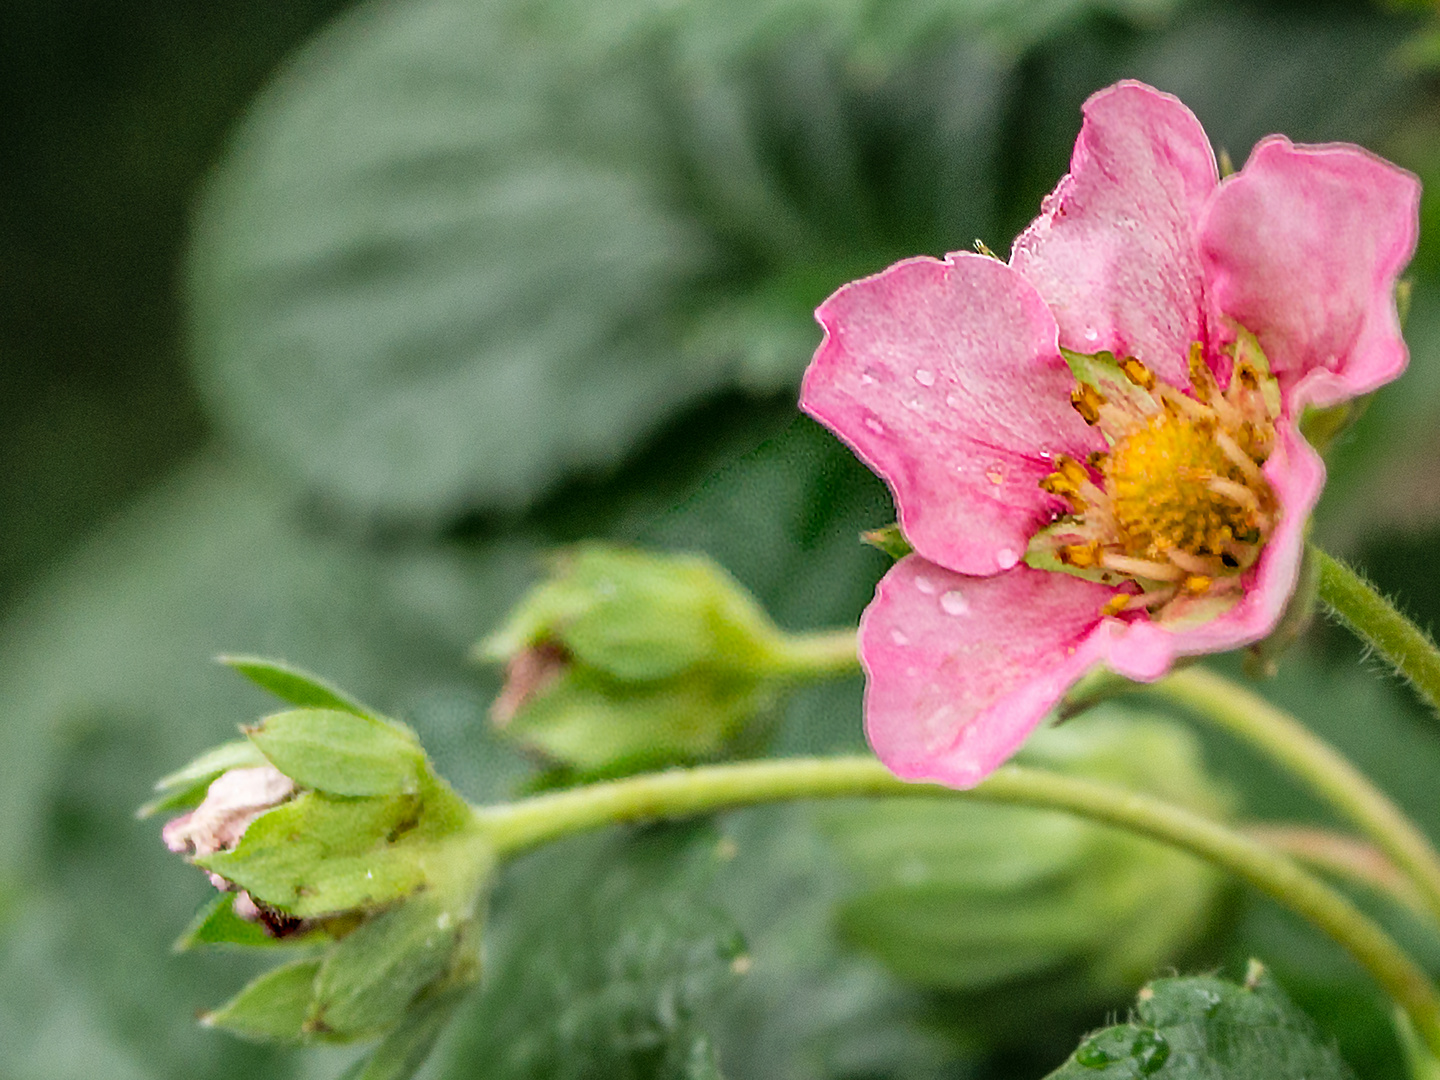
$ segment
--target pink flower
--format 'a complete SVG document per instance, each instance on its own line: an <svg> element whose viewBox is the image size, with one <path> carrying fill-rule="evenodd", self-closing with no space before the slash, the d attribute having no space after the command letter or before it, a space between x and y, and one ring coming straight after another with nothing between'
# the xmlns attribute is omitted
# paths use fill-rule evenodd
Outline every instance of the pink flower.
<svg viewBox="0 0 1440 1080"><path fill-rule="evenodd" d="M826 333L805 378L800 402L888 482L913 553L890 569L861 621L860 654L867 673L866 727L873 749L898 776L972 787L1012 753L1076 679L1098 664L1141 682L1161 677L1178 657L1224 650L1259 640L1276 625L1296 581L1305 525L1323 484L1324 466L1296 428L1303 407L1334 405L1395 379L1408 361L1394 304L1395 281L1415 249L1420 184L1413 176L1351 145L1296 146L1280 135L1259 142L1242 171L1222 181L1199 121L1176 98L1126 81L1090 97L1068 173L1014 245L1010 262L972 253L909 259L837 291L816 313Z"/></svg>

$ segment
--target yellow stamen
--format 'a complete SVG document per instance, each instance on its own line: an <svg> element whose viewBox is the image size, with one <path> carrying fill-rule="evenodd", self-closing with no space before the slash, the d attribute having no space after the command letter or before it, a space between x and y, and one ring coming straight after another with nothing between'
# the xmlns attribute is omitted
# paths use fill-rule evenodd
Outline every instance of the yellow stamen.
<svg viewBox="0 0 1440 1080"><path fill-rule="evenodd" d="M1135 385L1148 391L1153 390L1157 382L1156 376L1142 363L1136 357L1127 357L1118 363L1122 373Z"/></svg>

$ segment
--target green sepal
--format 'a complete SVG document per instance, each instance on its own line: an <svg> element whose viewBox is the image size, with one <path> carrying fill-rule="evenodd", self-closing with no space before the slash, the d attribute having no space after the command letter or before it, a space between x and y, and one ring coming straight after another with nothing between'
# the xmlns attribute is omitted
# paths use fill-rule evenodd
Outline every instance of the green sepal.
<svg viewBox="0 0 1440 1080"><path fill-rule="evenodd" d="M379 719L381 715L328 681L303 669L283 662L251 655L223 655L215 657L218 662L229 667L285 702L303 708L333 709Z"/></svg>
<svg viewBox="0 0 1440 1080"><path fill-rule="evenodd" d="M1162 407L1151 393L1133 382L1124 374L1113 352L1103 351L1093 354L1084 354L1061 348L1061 353L1077 381L1092 387L1109 401L1128 401L1144 414L1151 415L1158 413Z"/></svg>
<svg viewBox="0 0 1440 1080"><path fill-rule="evenodd" d="M427 892L372 916L327 952L317 977L313 1002L306 1024L309 1030L345 1039L371 1036L387 1031L399 1023L416 997L450 968L468 922L466 913L433 892Z"/></svg>
<svg viewBox="0 0 1440 1080"><path fill-rule="evenodd" d="M236 849L195 858L195 863L248 890L256 898L302 918L383 905L407 895L421 885L425 875L412 845L386 844L389 836L414 830L419 821L420 801L417 797L345 798L309 791L259 817L249 826Z"/></svg>
<svg viewBox="0 0 1440 1080"><path fill-rule="evenodd" d="M448 880L454 873L448 861L458 858L473 860L473 855L457 853L454 845L472 842L463 832L472 820L469 806L441 780L427 776L418 795L353 798L309 791L265 813L249 826L236 849L195 858L195 863L248 890L252 896L297 917L309 918L383 906L409 895L428 881Z"/></svg>
<svg viewBox="0 0 1440 1080"><path fill-rule="evenodd" d="M204 1026L221 1028L234 1034L254 1041L295 1043L305 1041L309 1034L304 1026L311 1007L316 977L322 964L319 959L299 959L272 969L255 978L225 1004L203 1016L200 1021Z"/></svg>
<svg viewBox="0 0 1440 1080"><path fill-rule="evenodd" d="M898 522L878 529L866 531L861 534L861 542L876 548L897 561L912 553L914 549L903 533Z"/></svg>
<svg viewBox="0 0 1440 1080"><path fill-rule="evenodd" d="M231 891L218 894L198 911L188 927L173 944L174 951L180 952L203 946L266 947L285 947L311 944L324 937L323 932L316 930L277 938L268 933L262 925L239 917L232 909L236 894Z"/></svg>
<svg viewBox="0 0 1440 1080"><path fill-rule="evenodd" d="M390 721L333 709L298 709L271 715L245 732L273 765L303 787L338 795L355 796L408 795L418 793L427 769L424 755L412 732Z"/></svg>
<svg viewBox="0 0 1440 1080"><path fill-rule="evenodd" d="M461 991L451 990L426 995L412 1005L398 1025L386 1036L369 1056L357 1062L342 1076L341 1080L410 1080L425 1062L452 1016L463 995Z"/></svg>
<svg viewBox="0 0 1440 1080"><path fill-rule="evenodd" d="M222 774L231 769L266 765L266 759L256 746L244 739L226 743L206 751L182 768L163 777L155 783L154 790L161 794L138 809L135 816L142 818L161 812L190 809L202 801L210 784Z"/></svg>
<svg viewBox="0 0 1440 1080"><path fill-rule="evenodd" d="M723 752L774 705L778 692L773 685L705 667L668 679L642 683L622 683L594 670L570 669L515 717L505 729L506 734L585 775L611 770L619 774L681 761L705 760Z"/></svg>

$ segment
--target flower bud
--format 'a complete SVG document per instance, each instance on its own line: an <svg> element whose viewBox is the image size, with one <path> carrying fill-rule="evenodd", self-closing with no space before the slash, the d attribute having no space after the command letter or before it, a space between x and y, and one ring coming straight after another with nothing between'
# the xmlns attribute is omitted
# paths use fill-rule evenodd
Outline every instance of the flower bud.
<svg viewBox="0 0 1440 1080"><path fill-rule="evenodd" d="M839 807L821 816L855 884L837 912L841 936L904 978L945 996L944 1014L957 1019L966 1034L997 1041L1029 1037L1039 1029L1123 1000L1154 973L1175 964L1206 934L1220 907L1224 880L1206 865L1169 847L1059 813L946 799L903 799ZM1197 743L1187 729L1105 705L1063 726L1038 733L1021 753L1026 763L1143 790L1210 815L1222 811L1226 800L1202 770Z"/></svg>
<svg viewBox="0 0 1440 1080"><path fill-rule="evenodd" d="M301 672L246 657L246 674L272 689L282 685L290 701L323 701L340 707L304 707L275 714L245 730L248 740L211 751L157 785L161 794L152 806L178 810L199 803L163 827L164 842L206 871L223 894L202 911L177 947L300 942L315 949L309 956L267 971L203 1020L241 1035L270 1041L349 1040L383 1035L428 1003L477 977L481 899L493 860L486 840L474 829L471 809L434 773L411 730L345 698Z"/></svg>
<svg viewBox="0 0 1440 1080"><path fill-rule="evenodd" d="M554 764L581 774L612 773L716 757L745 739L760 734L779 695L800 674L790 642L743 589L717 565L702 556L643 553L591 543L555 558L552 575L521 600L503 627L476 647L479 658L506 664L506 682L492 708L492 720L501 731Z"/></svg>

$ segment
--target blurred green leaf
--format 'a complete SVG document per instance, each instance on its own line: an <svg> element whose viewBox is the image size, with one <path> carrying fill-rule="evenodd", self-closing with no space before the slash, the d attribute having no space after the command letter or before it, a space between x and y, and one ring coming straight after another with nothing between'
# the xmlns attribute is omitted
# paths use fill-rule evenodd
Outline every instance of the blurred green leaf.
<svg viewBox="0 0 1440 1080"><path fill-rule="evenodd" d="M734 965L746 948L733 922L707 897L718 864L715 832L699 823L567 841L527 857L505 870L494 900L495 915L487 930L486 977L475 1002L465 1009L459 1031L446 1056L441 1076L549 1080L601 1076L617 1079L683 1078L709 1006L740 977Z"/></svg>
<svg viewBox="0 0 1440 1080"><path fill-rule="evenodd" d="M277 1042L299 1042L308 1037L305 1025L321 961L313 959L300 959L277 967L255 978L232 999L202 1018L205 1025L224 1029L245 1038Z"/></svg>
<svg viewBox="0 0 1440 1080"><path fill-rule="evenodd" d="M286 702L302 708L331 709L346 711L363 717L378 718L377 713L329 682L300 668L278 661L261 657L236 655L220 655L217 660Z"/></svg>
<svg viewBox="0 0 1440 1080"><path fill-rule="evenodd" d="M1099 9L1139 20L1168 13L1167 0L1042 0L1017 6L985 0L798 0L670 5L644 0L519 0L479 5L453 0L409 0L362 8L311 46L255 105L209 191L198 221L188 283L203 384L233 433L283 462L316 492L353 510L432 521L464 509L524 507L566 475L614 464L677 410L732 385L769 392L794 385L818 337L809 312L835 286L917 250L943 250L993 230L995 138L1001 129L1007 79L1020 50Z"/></svg>
<svg viewBox="0 0 1440 1080"><path fill-rule="evenodd" d="M428 765L413 733L389 721L345 711L315 708L272 714L245 732L272 764L302 787L343 796L417 795Z"/></svg>
<svg viewBox="0 0 1440 1080"><path fill-rule="evenodd" d="M1105 1029L1088 1037L1065 1065L1050 1076L1055 1080L1225 1080L1353 1080L1354 1074L1309 1018L1296 1008L1258 964L1253 963L1244 987L1213 977L1160 979L1140 992L1134 1021Z"/></svg>

